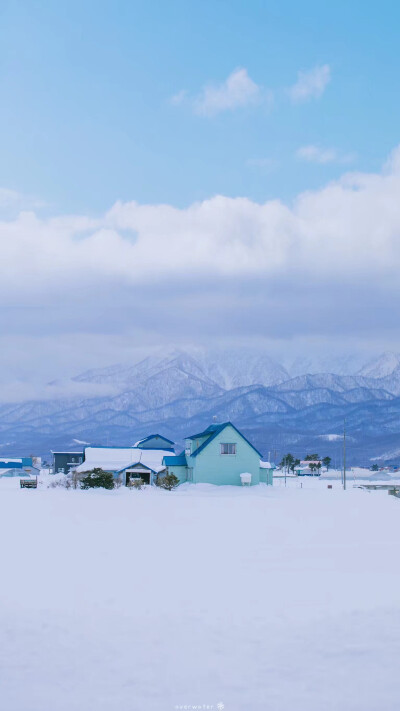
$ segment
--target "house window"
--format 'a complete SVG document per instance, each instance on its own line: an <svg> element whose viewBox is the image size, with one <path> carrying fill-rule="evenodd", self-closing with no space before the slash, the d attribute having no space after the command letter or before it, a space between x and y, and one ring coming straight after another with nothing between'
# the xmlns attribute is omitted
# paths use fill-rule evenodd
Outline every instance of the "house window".
<svg viewBox="0 0 400 711"><path fill-rule="evenodd" d="M220 447L220 451L221 455L236 455L236 444L234 443L221 443Z"/></svg>

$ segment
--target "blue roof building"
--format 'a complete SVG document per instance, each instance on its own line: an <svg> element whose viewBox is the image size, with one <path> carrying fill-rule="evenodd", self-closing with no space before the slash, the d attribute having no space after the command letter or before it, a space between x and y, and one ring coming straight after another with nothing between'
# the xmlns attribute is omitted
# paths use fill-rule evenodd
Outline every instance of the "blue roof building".
<svg viewBox="0 0 400 711"><path fill-rule="evenodd" d="M177 456L164 456L163 462L168 473L172 473L179 478L180 482L207 483L219 485L240 485L245 481L253 485L262 482L272 485L272 468L266 466L261 454L231 422L226 422L219 424L213 424L201 432L186 438L185 450ZM244 478L240 475L251 475Z"/></svg>
<svg viewBox="0 0 400 711"><path fill-rule="evenodd" d="M36 476L40 475L40 469L34 465L32 457L20 457L16 458L12 457L4 457L0 459L0 477L10 477L17 476L21 477Z"/></svg>

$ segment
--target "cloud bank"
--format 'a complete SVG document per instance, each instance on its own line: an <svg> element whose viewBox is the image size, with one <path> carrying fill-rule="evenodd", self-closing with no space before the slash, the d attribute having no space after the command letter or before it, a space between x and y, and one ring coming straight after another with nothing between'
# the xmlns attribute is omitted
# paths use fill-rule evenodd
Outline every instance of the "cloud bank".
<svg viewBox="0 0 400 711"><path fill-rule="evenodd" d="M64 372L66 362L74 363L74 370L104 361L119 360L116 351L164 343L205 342L229 338L241 343L253 338L284 341L294 347L296 339L375 342L392 346L398 330L400 247L400 151L398 147L380 173L350 172L319 190L301 193L290 206L277 199L260 204L245 198L214 197L181 209L166 204L144 205L133 202L117 202L108 212L96 219L82 215L42 218L33 211L21 211L15 219L0 220L2 264L0 323L2 338L0 365L10 370L24 357L30 368Z"/></svg>
<svg viewBox="0 0 400 711"><path fill-rule="evenodd" d="M319 190L301 193L290 207L279 200L256 203L247 198L214 197L181 209L166 204L142 205L136 202L118 202L103 216L95 219L84 216L63 216L44 219L31 211L23 211L13 220L0 220L3 272L0 291L5 296L18 279L19 287L15 296L24 299L27 293L45 293L96 284L99 280L125 287L145 282L150 278L155 281L218 277L234 278L254 276L280 278L293 271L336 278L349 272L353 276L361 270L370 275L380 268L389 277L400 265L399 231L400 227L400 147L394 153L381 173L371 174L350 172ZM353 259L343 264L344 257Z"/></svg>

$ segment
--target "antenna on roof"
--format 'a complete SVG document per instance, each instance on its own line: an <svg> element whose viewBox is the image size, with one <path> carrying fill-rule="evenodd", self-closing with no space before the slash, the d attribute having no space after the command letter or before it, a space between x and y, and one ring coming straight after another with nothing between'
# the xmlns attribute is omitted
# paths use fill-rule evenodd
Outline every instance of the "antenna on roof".
<svg viewBox="0 0 400 711"><path fill-rule="evenodd" d="M213 417L213 423L216 423L217 421L217 417L215 414Z"/></svg>

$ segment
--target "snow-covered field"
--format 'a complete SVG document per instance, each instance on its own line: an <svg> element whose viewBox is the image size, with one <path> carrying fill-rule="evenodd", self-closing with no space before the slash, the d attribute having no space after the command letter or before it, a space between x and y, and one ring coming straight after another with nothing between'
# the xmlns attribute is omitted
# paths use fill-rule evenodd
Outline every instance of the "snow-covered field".
<svg viewBox="0 0 400 711"><path fill-rule="evenodd" d="M0 601L0 707L6 711L170 711L180 708L208 708L230 711L397 711L400 685L400 500L380 492L369 493L351 488L344 493L336 481L330 491L325 480L292 482L287 486L241 488L186 485L171 493L157 490L69 491L55 489L19 490L17 479L0 482L1 574Z"/></svg>

